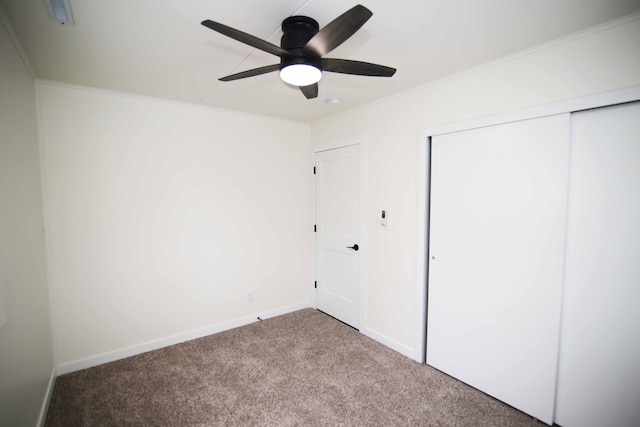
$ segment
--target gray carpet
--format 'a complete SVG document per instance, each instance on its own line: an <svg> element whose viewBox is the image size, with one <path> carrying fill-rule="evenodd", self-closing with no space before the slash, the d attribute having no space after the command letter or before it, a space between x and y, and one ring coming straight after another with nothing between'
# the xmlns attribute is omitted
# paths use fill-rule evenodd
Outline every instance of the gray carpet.
<svg viewBox="0 0 640 427"><path fill-rule="evenodd" d="M415 362L364 336L355 330L316 310L306 309L279 317L59 377L56 381L46 421L46 426L92 426L153 425L157 426L262 425L356 425L379 426L385 425L482 426L544 426L528 416L430 367Z"/></svg>

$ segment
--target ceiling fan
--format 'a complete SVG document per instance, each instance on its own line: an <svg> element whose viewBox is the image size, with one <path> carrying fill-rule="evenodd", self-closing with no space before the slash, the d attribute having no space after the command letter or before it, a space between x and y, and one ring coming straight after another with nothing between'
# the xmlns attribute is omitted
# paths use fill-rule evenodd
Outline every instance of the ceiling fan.
<svg viewBox="0 0 640 427"><path fill-rule="evenodd" d="M307 99L317 98L318 92L318 83L323 71L364 76L389 77L393 76L396 69L371 63L344 59L322 58L328 53L343 43L362 27L372 15L372 11L361 5L356 5L320 30L318 22L306 16L292 16L285 19L282 23L283 34L280 47L241 31L210 20L203 21L202 25L245 44L280 57L280 63L257 68L222 77L220 81L231 81L259 75L279 70L281 79L287 83L298 87Z"/></svg>

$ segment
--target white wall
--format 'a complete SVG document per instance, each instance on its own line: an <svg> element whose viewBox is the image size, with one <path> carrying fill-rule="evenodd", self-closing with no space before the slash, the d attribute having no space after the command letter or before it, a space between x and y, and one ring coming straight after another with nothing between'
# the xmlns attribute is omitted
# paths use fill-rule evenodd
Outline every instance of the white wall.
<svg viewBox="0 0 640 427"><path fill-rule="evenodd" d="M640 16L636 15L555 43L514 56L372 104L314 122L311 126L312 146L318 145L356 135L366 135L368 143L367 173L368 187L367 223L368 243L365 330L394 344L397 349L418 359L422 356L419 346L420 322L416 299L418 295L416 247L418 225L418 136L421 129L612 90L640 85ZM388 211L388 227L376 229L372 225L382 209Z"/></svg>
<svg viewBox="0 0 640 427"><path fill-rule="evenodd" d="M252 316L310 302L312 223L308 160L310 135L307 124L83 88L40 82L38 88L41 116L43 155L51 272L58 364L64 365ZM255 301L247 303L246 294L252 290Z"/></svg>
<svg viewBox="0 0 640 427"><path fill-rule="evenodd" d="M39 415L46 399L49 382L52 378L54 366L47 285L41 183L37 138L36 111L34 84L28 68L22 61L17 48L13 43L0 9L0 297L6 321L0 328L0 426L32 426L37 424Z"/></svg>

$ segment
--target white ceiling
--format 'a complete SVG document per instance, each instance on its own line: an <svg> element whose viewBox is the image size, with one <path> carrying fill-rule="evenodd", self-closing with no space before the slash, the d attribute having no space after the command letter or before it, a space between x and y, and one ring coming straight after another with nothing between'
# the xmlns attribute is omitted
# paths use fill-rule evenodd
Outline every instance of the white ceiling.
<svg viewBox="0 0 640 427"><path fill-rule="evenodd" d="M50 20L43 0L0 0L2 6L38 78L299 120L309 121L420 85L486 62L517 52L640 10L640 0L396 0L360 0L374 15L352 38L326 56L378 63L398 69L392 79L323 73L318 98L307 101L298 89L283 84L276 73L225 83L216 80L231 73L279 62L278 58L225 37L201 25L203 19L218 21L279 45L281 21L289 15L305 15L316 19L322 27L358 3L329 0L70 0L75 26L64 26ZM341 106L330 106L324 101L331 97L341 97Z"/></svg>

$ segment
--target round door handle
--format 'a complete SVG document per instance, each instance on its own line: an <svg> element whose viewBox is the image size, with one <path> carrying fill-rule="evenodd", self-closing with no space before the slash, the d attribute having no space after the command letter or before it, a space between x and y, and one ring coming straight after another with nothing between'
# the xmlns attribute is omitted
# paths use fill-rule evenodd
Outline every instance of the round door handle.
<svg viewBox="0 0 640 427"><path fill-rule="evenodd" d="M354 244L353 246L349 247L346 248L353 249L355 249L353 250L358 251L359 247L358 244Z"/></svg>

